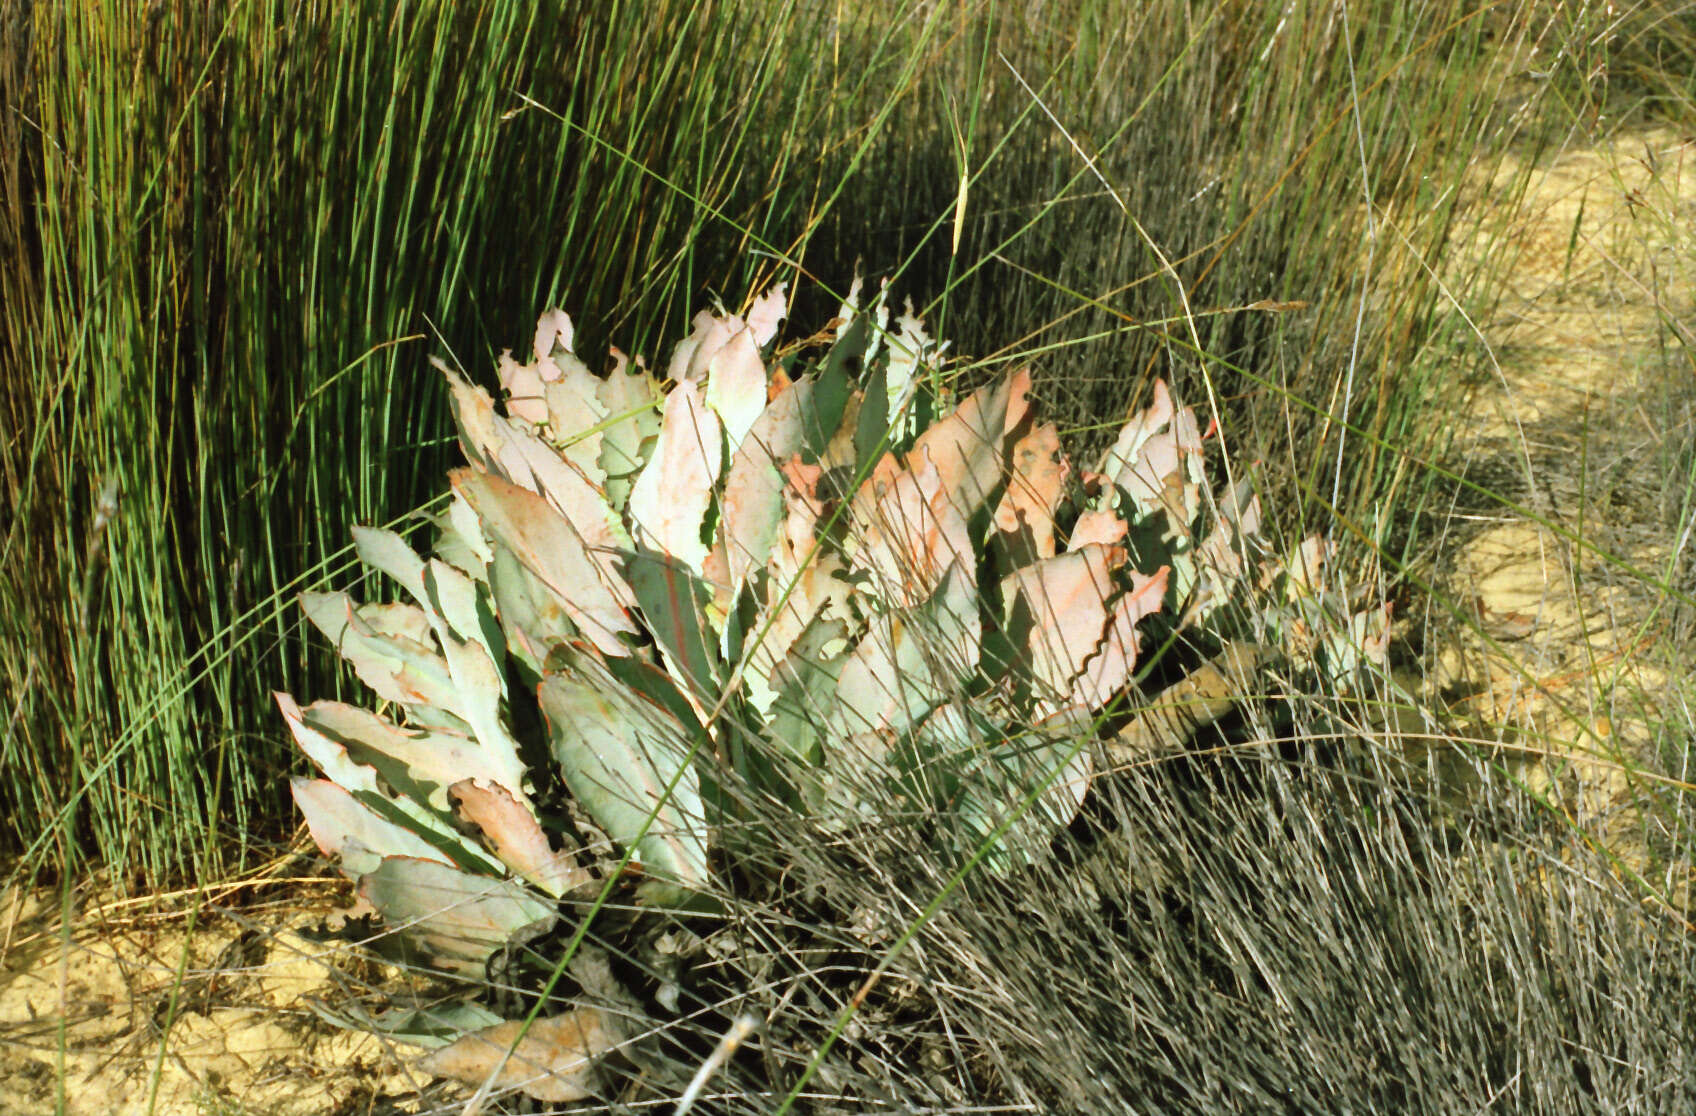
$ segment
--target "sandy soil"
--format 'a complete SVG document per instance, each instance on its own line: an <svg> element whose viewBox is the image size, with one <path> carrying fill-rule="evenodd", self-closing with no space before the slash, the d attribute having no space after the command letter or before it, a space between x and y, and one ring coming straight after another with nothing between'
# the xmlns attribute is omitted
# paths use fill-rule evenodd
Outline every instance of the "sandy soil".
<svg viewBox="0 0 1696 1116"><path fill-rule="evenodd" d="M1526 508L1518 514L1477 499L1456 507L1450 546L1432 574L1454 599L1473 602L1466 627L1434 613L1429 693L1466 713L1485 736L1518 751L1526 778L1609 830L1634 861L1644 861L1626 761L1654 748L1660 726L1656 705L1677 676L1663 651L1668 620L1654 593L1569 537L1664 578L1675 537L1662 504L1662 453L1683 438L1662 393L1668 372L1657 343L1666 329L1691 329L1689 229L1696 229L1696 147L1691 138L1654 130L1594 149L1568 152L1532 169L1511 162L1479 192L1483 205L1519 171L1531 173L1530 198L1512 227L1493 233L1513 237L1522 250L1505 301L1477 325L1497 362L1462 424L1457 453L1474 478ZM408 1068L419 1052L332 1028L308 1009L313 996L336 1002L361 976L293 930L322 918L333 890L258 884L230 891L196 918L185 898L135 902L76 895L66 933L57 895L0 894L0 1115L53 1112L61 1080L67 1113L104 1116L206 1114L278 1116L459 1110L440 1089L420 1099L424 1078ZM1661 303L1669 291L1684 291L1682 305ZM254 900L287 893L281 906Z"/></svg>
<svg viewBox="0 0 1696 1116"><path fill-rule="evenodd" d="M1526 203L1510 226L1483 235L1506 236L1519 248L1504 300L1477 326L1494 357L1457 432L1455 456L1470 479L1512 500L1521 511L1463 496L1433 577L1452 600L1469 604L1468 625L1444 622L1429 680L1432 696L1461 707L1485 736L1518 750L1524 777L1587 825L1597 826L1634 869L1648 865L1632 766L1647 764L1669 731L1662 707L1685 672L1671 634L1670 602L1651 582L1674 575L1681 494L1677 455L1690 443L1687 374L1664 339L1696 328L1691 299L1696 240L1696 137L1662 129L1635 132L1593 149L1569 151L1529 168L1511 158L1480 194L1484 201L1521 173L1531 173Z"/></svg>

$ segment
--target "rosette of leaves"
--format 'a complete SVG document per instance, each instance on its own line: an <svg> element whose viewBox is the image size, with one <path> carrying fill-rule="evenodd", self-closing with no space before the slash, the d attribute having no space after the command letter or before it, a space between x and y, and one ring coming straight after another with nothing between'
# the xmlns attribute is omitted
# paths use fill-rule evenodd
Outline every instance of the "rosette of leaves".
<svg viewBox="0 0 1696 1116"><path fill-rule="evenodd" d="M894 319L882 294L862 308L857 282L828 332L780 351L774 344L787 307L782 286L753 301L745 315L701 312L660 375L613 350L613 368L598 375L575 352L571 319L557 310L541 317L528 363L500 356L501 400L444 366L465 457L428 558L391 530L355 528L358 557L405 592L401 603L360 605L341 592L305 594L303 610L383 703L382 712L277 696L291 732L323 776L292 787L316 844L357 882L358 894L414 959L477 979L513 943L551 928L563 897L595 887L619 853L635 869L639 902L688 907L713 890L711 853L751 791L784 799L829 825L854 826L897 800L933 813L940 853L982 853L992 868L1020 864L1075 816L1092 778L1092 739L1103 712L1134 687L1143 623L1286 640L1339 609L1322 583L1323 543L1312 539L1282 563L1263 559L1259 503L1245 477L1216 497L1209 484L1202 427L1161 382L1093 469L1074 469L1054 425L1037 422L1023 369L957 399L942 374L942 350L909 309ZM574 1016L569 1064L538 1054L526 1089L546 1100L586 1094L595 1058L617 1040L609 1017ZM473 1029L431 1064L494 1067L461 1044L516 1057L493 1016L458 1014L433 1030L405 1021L415 1042ZM562 786L589 826L572 826L541 802L544 787ZM1224 607L1252 590L1277 602L1256 612ZM1364 625L1344 651L1372 643Z"/></svg>

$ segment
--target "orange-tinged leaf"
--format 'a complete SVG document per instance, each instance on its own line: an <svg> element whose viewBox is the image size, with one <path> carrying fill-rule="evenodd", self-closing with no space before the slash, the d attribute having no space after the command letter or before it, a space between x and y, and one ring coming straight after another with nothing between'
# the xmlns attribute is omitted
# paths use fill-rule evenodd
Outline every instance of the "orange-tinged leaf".
<svg viewBox="0 0 1696 1116"><path fill-rule="evenodd" d="M526 880L549 894L557 897L594 882L594 878L568 851L555 851L529 808L498 784L482 785L469 778L452 784L448 791L457 803L459 815L480 829L492 850L502 863Z"/></svg>
<svg viewBox="0 0 1696 1116"><path fill-rule="evenodd" d="M526 1030L523 1020L508 1021L466 1035L422 1058L417 1065L425 1072L479 1087L493 1075L493 1086L502 1091L519 1090L544 1103L568 1103L594 1097L592 1082L597 1061L621 1041L610 1015L594 1007L582 1007L561 1015L535 1019Z"/></svg>
<svg viewBox="0 0 1696 1116"><path fill-rule="evenodd" d="M1002 581L1003 598L1011 612L1008 634L1024 643L1030 655L1029 668L1040 701L1055 702L1067 695L1086 662L1099 651L1109 616L1108 601L1116 591L1111 572L1126 560L1123 548L1092 544L1014 571Z"/></svg>
<svg viewBox="0 0 1696 1116"><path fill-rule="evenodd" d="M1030 370L1021 369L998 384L978 390L949 415L919 436L906 458L910 469L927 456L938 471L942 487L967 521L1001 484L1005 439L1019 426L1029 408Z"/></svg>
<svg viewBox="0 0 1696 1116"><path fill-rule="evenodd" d="M1127 685L1135 668L1141 643L1134 627L1142 618L1158 613L1161 609L1170 569L1164 566L1149 578L1132 571L1133 588L1119 599L1106 626L1099 653L1092 657L1073 681L1070 696L1073 704L1090 709L1100 709Z"/></svg>
<svg viewBox="0 0 1696 1116"><path fill-rule="evenodd" d="M1127 533L1128 523L1109 507L1085 511L1078 517L1068 540L1067 551L1076 551L1093 544L1114 545L1122 541Z"/></svg>
<svg viewBox="0 0 1696 1116"><path fill-rule="evenodd" d="M1060 501L1069 466L1060 446L1058 427L1051 423L1036 428L1015 443L1012 453L1012 471L1006 490L996 510L994 524L1001 541L1016 565L1024 565L1041 558L1052 557L1056 552L1053 515Z"/></svg>
<svg viewBox="0 0 1696 1116"><path fill-rule="evenodd" d="M895 607L913 607L930 597L951 565L976 566L966 518L944 483L939 470L925 449L911 458L917 467L897 473L873 505L870 518L855 524L860 543L853 556L853 566L872 573L877 585Z"/></svg>

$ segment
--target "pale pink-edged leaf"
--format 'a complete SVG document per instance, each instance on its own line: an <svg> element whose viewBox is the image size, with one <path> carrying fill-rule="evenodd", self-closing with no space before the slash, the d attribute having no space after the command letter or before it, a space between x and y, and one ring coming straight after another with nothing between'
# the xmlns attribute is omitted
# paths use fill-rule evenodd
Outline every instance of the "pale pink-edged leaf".
<svg viewBox="0 0 1696 1116"><path fill-rule="evenodd" d="M451 860L489 870L494 866L466 844L463 838L422 798L389 795L378 781L379 769L363 762L349 748L313 724L288 694L276 693L274 697L297 744L330 781L391 824L404 827L425 841L432 850L429 855L445 861L451 856L439 850L452 849ZM394 842L363 845L374 854L392 850ZM356 874L372 865L362 862L363 867L348 866ZM315 830L315 836L327 836L326 830Z"/></svg>
<svg viewBox="0 0 1696 1116"><path fill-rule="evenodd" d="M355 525L352 530L356 552L364 565L391 576L419 605L427 605L424 587L425 562L397 533L384 529Z"/></svg>
<svg viewBox="0 0 1696 1116"><path fill-rule="evenodd" d="M1199 425L1191 408L1184 408L1174 413L1168 430L1148 438L1142 445L1136 459L1120 469L1115 481L1130 497L1140 517L1164 510L1175 527L1188 531L1199 510L1199 489L1204 477L1201 454L1203 449Z"/></svg>
<svg viewBox="0 0 1696 1116"><path fill-rule="evenodd" d="M766 407L733 454L724 489L720 532L725 544L729 587L733 595L741 590L753 572L766 565L785 516L784 492L785 478L780 467L802 449L804 434L802 416L812 397L811 381L802 381L786 388Z"/></svg>
<svg viewBox="0 0 1696 1116"><path fill-rule="evenodd" d="M723 425L729 447L733 450L738 446L766 407L767 373L759 354L759 347L751 330L743 329L735 334L712 358L708 367L705 402L719 417Z"/></svg>
<svg viewBox="0 0 1696 1116"><path fill-rule="evenodd" d="M347 604L366 628L379 636L396 638L428 647L433 636L433 629L428 615L418 606L396 602L384 602L356 604L349 597Z"/></svg>
<svg viewBox="0 0 1696 1116"><path fill-rule="evenodd" d="M613 562L596 562L572 523L534 493L499 478L469 470L457 470L450 474L450 482L475 510L487 534L511 552L525 572L536 579L583 634L609 655L626 653L620 635L634 635L637 631L623 605L629 598L629 588L618 578L619 593L609 582L608 568Z"/></svg>
<svg viewBox="0 0 1696 1116"><path fill-rule="evenodd" d="M788 282L780 282L755 299L747 315L747 325L757 346L763 348L771 342L776 335L780 324L787 316L786 293Z"/></svg>
<svg viewBox="0 0 1696 1116"><path fill-rule="evenodd" d="M457 802L459 815L479 829L497 857L516 874L548 894L558 897L594 882L594 877L567 851L555 851L530 808L498 784L483 785L467 777L449 787L450 796Z"/></svg>
<svg viewBox="0 0 1696 1116"><path fill-rule="evenodd" d="M500 420L489 393L466 380L439 360L432 358L431 362L448 380L454 405L454 414L460 437L461 447L468 461L484 471L497 468L501 436L496 424Z"/></svg>
<svg viewBox="0 0 1696 1116"><path fill-rule="evenodd" d="M447 862L447 857L412 830L378 816L340 786L330 780L293 777L290 781L291 793L305 820L314 842L325 856L336 859L349 875L356 878L376 869L384 856L401 855Z"/></svg>
<svg viewBox="0 0 1696 1116"><path fill-rule="evenodd" d="M1110 508L1087 510L1079 516L1068 539L1067 551L1078 551L1090 545L1116 545L1125 538L1128 528L1126 521Z"/></svg>
<svg viewBox="0 0 1696 1116"><path fill-rule="evenodd" d="M1135 414L1126 422L1114 444L1105 454L1097 471L1116 484L1121 473L1138 462L1143 444L1166 427L1173 417L1174 407L1167 384L1161 379L1156 379L1153 386L1153 399L1149 407Z"/></svg>
<svg viewBox="0 0 1696 1116"><path fill-rule="evenodd" d="M445 814L451 810L446 788L463 779L475 779L521 793L525 771L516 755L496 755L469 736L438 730L404 728L363 708L342 703L318 701L296 712L305 726L340 745L352 759L373 769L386 783L414 802L426 803Z"/></svg>
<svg viewBox="0 0 1696 1116"><path fill-rule="evenodd" d="M1063 699L1087 660L1098 652L1109 615L1108 602L1117 590L1111 573L1125 562L1124 549L1094 544L1018 569L1002 580L1002 592L1009 611L1008 635L1029 650L1029 669L1039 700L1054 702Z"/></svg>
<svg viewBox="0 0 1696 1116"><path fill-rule="evenodd" d="M420 1059L417 1066L428 1074L454 1079L479 1088L492 1080L492 1088L503 1091L518 1090L548 1105L568 1103L595 1097L595 1071L599 1060L622 1041L609 1013L593 1007L581 1007L558 1016L537 1018L526 1027L523 1020L507 1021L466 1035Z"/></svg>
<svg viewBox="0 0 1696 1116"><path fill-rule="evenodd" d="M998 537L1014 565L1022 565L1055 555L1054 511L1058 508L1070 466L1061 450L1058 427L1051 423L1034 429L1016 442L1012 451L1011 474L994 518L994 526Z"/></svg>
<svg viewBox="0 0 1696 1116"><path fill-rule="evenodd" d="M1136 665L1141 643L1134 626L1142 619L1160 612L1166 591L1170 567L1161 567L1152 577L1131 571L1132 588L1117 601L1108 620L1098 653L1089 659L1072 683L1070 697L1073 704L1088 709L1101 709L1128 684Z"/></svg>
<svg viewBox="0 0 1696 1116"><path fill-rule="evenodd" d="M544 377L542 373L544 365L551 366L545 361L523 366L512 358L510 351L502 349L498 359L497 369L499 381L507 394L506 407L508 416L520 419L534 426L544 425L548 420L548 410L544 394Z"/></svg>
<svg viewBox="0 0 1696 1116"><path fill-rule="evenodd" d="M558 378L543 385L550 441L566 461L595 488L603 488L606 480L606 470L602 459L605 433L597 428L610 417L600 393L601 382L576 356L562 352L549 363L561 370Z"/></svg>
<svg viewBox="0 0 1696 1116"><path fill-rule="evenodd" d="M475 513L464 499L456 491L451 498L445 520L441 521L443 536L437 543L437 553L467 575L481 582L487 582L487 566L494 559Z"/></svg>
<svg viewBox="0 0 1696 1116"><path fill-rule="evenodd" d="M1306 537L1282 564L1282 571L1288 576L1285 585L1287 598L1292 599L1321 590L1325 587L1327 569L1335 550L1334 543L1318 534Z"/></svg>
<svg viewBox="0 0 1696 1116"><path fill-rule="evenodd" d="M952 498L927 450L913 456L916 468L899 472L873 506L869 519L855 523L858 544L853 555L853 567L870 572L878 589L897 608L914 607L931 596L947 570L954 564L976 565L968 525L958 503Z"/></svg>
<svg viewBox="0 0 1696 1116"><path fill-rule="evenodd" d="M482 981L489 957L521 932L552 925L557 919L556 905L533 894L513 879L491 878L462 871L430 859L390 855L359 881L357 894L379 912L389 929L433 967Z"/></svg>
<svg viewBox="0 0 1696 1116"><path fill-rule="evenodd" d="M558 349L570 353L574 348L574 326L568 314L557 308L549 308L539 317L533 341L533 353L538 362L546 360Z"/></svg>
<svg viewBox="0 0 1696 1116"><path fill-rule="evenodd" d="M569 520L597 556L598 562L612 563L611 551L629 545L622 523L605 492L582 471L531 430L495 414L488 393L466 382L444 365L437 364L452 386L462 441L468 460L482 472L490 473L543 496Z"/></svg>
<svg viewBox="0 0 1696 1116"><path fill-rule="evenodd" d="M631 488L657 441L661 423L660 412L664 399L659 382L644 370L628 371L629 363L622 352L614 349L613 354L617 365L611 373L597 384L596 393L606 415L599 460L607 498L612 507L621 512L625 509Z"/></svg>
<svg viewBox="0 0 1696 1116"><path fill-rule="evenodd" d="M412 707L423 706L452 711L459 698L447 663L426 644L403 635L386 634L370 624L362 610L356 610L345 593L302 593L301 605L309 620L326 636L355 671L356 675L383 699Z"/></svg>
<svg viewBox="0 0 1696 1116"><path fill-rule="evenodd" d="M658 444L631 492L628 509L633 537L640 543L678 559L699 574L709 547L701 534L722 464L722 434L718 418L703 403L699 387L691 381L676 384L667 398Z"/></svg>
<svg viewBox="0 0 1696 1116"><path fill-rule="evenodd" d="M668 378L675 383L698 382L705 376L711 360L735 334L746 326L739 317L732 315L721 317L704 310L697 313L692 320L692 332L674 349L667 371Z"/></svg>
<svg viewBox="0 0 1696 1116"><path fill-rule="evenodd" d="M906 458L910 467L928 456L939 472L942 487L967 521L1001 484L1005 441L1022 421L1029 408L1030 370L1024 367L999 383L976 391L952 413L919 436Z"/></svg>

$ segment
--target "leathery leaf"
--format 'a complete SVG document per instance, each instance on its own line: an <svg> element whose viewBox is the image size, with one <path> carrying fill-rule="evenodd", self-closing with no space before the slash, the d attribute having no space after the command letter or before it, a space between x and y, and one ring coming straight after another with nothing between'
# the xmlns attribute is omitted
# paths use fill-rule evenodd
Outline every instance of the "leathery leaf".
<svg viewBox="0 0 1696 1116"><path fill-rule="evenodd" d="M664 706L629 687L610 684L611 674L596 669L592 653L584 649L544 675L537 696L547 723L549 745L568 787L612 840L634 848L647 879L638 892L647 901L662 904L684 904L707 883L706 829L698 777L689 757L695 734Z"/></svg>

